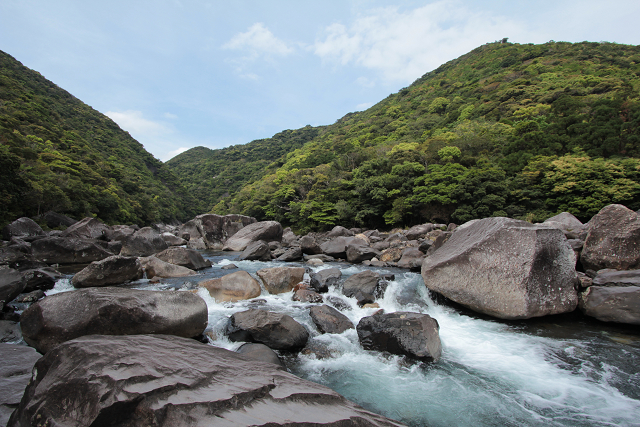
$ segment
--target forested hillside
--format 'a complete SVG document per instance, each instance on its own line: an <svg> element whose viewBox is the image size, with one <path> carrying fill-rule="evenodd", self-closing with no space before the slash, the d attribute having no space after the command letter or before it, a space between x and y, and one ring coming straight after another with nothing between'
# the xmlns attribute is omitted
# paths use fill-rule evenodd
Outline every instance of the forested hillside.
<svg viewBox="0 0 640 427"><path fill-rule="evenodd" d="M567 210L585 221L608 203L622 203L633 209L640 209L640 47L607 43L577 43L551 42L540 45L523 45L499 42L488 44L443 65L364 112L348 114L334 124L321 129L311 141L285 155L278 170L269 170L262 178L221 200L213 210L218 213L236 212L279 221L298 230L326 229L336 224L384 228L409 225L430 220L462 222L486 216L508 216L536 221Z"/></svg>
<svg viewBox="0 0 640 427"><path fill-rule="evenodd" d="M174 174L162 163L145 150L143 146L122 130L112 120L83 103L36 72L25 67L8 54L0 51L0 181L0 226L21 216L36 216L50 210L76 217L95 216L109 223L134 223L147 224L157 221L187 220L197 214L192 197L181 186Z"/></svg>

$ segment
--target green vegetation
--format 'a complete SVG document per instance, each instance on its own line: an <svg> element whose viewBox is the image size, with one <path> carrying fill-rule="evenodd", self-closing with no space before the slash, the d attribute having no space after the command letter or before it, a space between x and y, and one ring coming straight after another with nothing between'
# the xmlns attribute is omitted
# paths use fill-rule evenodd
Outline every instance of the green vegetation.
<svg viewBox="0 0 640 427"><path fill-rule="evenodd" d="M327 229L337 224L375 228L406 226L431 220L461 222L486 216L505 216L538 221L565 210L586 221L608 203L622 203L633 209L640 209L640 47L605 43L548 43L541 45L522 45L499 42L488 44L444 65L366 111L347 115L332 125L317 130L317 136L273 164L257 179L236 193L231 191L212 210L219 213L236 212L279 221L300 231Z"/></svg>
<svg viewBox="0 0 640 427"><path fill-rule="evenodd" d="M38 73L25 67L9 55L0 51L0 181L0 226L21 216L35 216L51 210L79 219L85 216L95 216L108 223L133 223L148 224L158 221L184 221L196 215L193 198L184 190L173 173L112 121L47 80Z"/></svg>

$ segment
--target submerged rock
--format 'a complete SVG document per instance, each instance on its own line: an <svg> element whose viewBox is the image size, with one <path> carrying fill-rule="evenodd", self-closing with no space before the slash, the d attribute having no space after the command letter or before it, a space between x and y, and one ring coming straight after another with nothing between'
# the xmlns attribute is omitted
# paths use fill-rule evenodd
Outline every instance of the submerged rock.
<svg viewBox="0 0 640 427"><path fill-rule="evenodd" d="M314 306L310 308L310 315L315 325L321 333L339 334L349 329L354 329L353 323L343 314L331 306L325 305L321 305L319 306Z"/></svg>

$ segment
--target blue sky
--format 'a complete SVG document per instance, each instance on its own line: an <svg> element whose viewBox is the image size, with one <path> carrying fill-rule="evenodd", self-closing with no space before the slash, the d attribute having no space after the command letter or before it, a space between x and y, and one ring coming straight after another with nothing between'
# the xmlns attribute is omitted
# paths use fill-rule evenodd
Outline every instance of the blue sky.
<svg viewBox="0 0 640 427"><path fill-rule="evenodd" d="M514 43L543 43L547 41L605 41L640 45L640 2L616 0L463 1L301 0L105 0L0 0L0 48L99 111L107 114L163 162L185 149L197 146L220 148L270 136L282 130L333 123L348 112L365 109L406 86L425 73L485 43L508 37Z"/></svg>

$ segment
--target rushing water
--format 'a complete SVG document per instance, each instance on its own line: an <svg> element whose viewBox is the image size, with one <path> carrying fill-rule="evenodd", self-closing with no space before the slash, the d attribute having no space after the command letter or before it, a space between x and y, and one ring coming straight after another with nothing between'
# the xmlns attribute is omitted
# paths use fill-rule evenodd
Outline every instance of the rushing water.
<svg viewBox="0 0 640 427"><path fill-rule="evenodd" d="M197 291L207 302L209 313L209 334L212 344L233 350L241 344L227 340L223 333L228 317L235 312L258 307L291 315L310 331L312 338L330 357L311 355L282 355L289 370L299 376L328 386L365 408L413 426L640 426L640 330L609 325L577 316L557 316L521 322L503 322L482 317L458 308L438 304L431 299L419 274L396 269L373 269L396 275L379 304L386 312L407 311L426 313L439 321L443 353L442 359L435 364L414 363L400 357L362 350L354 329L341 334L319 334L308 313L311 304L292 302L292 292L270 296L265 290L257 300L217 304L204 289ZM144 279L131 286L146 289L193 289L198 281L227 274L235 270L221 270L236 254L204 253L215 265L194 278L166 279L161 285L151 285ZM352 308L343 312L356 325L362 317L373 314L377 309L360 309L353 298L347 298L334 288L328 293L346 301ZM232 261L241 269L253 274L259 269L283 265L283 263ZM335 263L311 268L315 272L323 268L339 267L345 277L361 271L366 267ZM68 281L63 278L49 294L72 289Z"/></svg>

